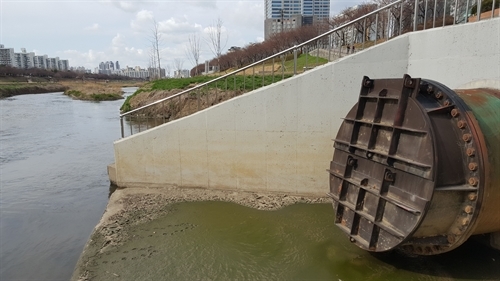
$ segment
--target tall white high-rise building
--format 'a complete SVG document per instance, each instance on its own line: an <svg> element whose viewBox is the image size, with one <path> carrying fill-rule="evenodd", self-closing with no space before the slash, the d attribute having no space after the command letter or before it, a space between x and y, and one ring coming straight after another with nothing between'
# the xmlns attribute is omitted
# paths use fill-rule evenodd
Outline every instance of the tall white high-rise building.
<svg viewBox="0 0 500 281"><path fill-rule="evenodd" d="M16 65L16 67L26 69L32 68L35 66L34 62L35 52L31 52L27 53L25 48L21 48L21 53L14 53L15 57Z"/></svg>
<svg viewBox="0 0 500 281"><path fill-rule="evenodd" d="M2 44L0 44L0 66L5 65L23 69L37 68L46 69L69 70L69 60L59 60L59 57L54 58L50 58L46 55L37 55L33 52L27 52L25 48L21 48L21 53L15 53L13 48L7 48Z"/></svg>
<svg viewBox="0 0 500 281"><path fill-rule="evenodd" d="M5 48L3 44L0 44L0 65L10 66L13 67L17 67L17 63L15 57L14 49L12 48Z"/></svg>
<svg viewBox="0 0 500 281"><path fill-rule="evenodd" d="M330 0L265 0L265 37L266 39L273 34L296 28L305 25L310 25L323 20L329 18L330 14Z"/></svg>

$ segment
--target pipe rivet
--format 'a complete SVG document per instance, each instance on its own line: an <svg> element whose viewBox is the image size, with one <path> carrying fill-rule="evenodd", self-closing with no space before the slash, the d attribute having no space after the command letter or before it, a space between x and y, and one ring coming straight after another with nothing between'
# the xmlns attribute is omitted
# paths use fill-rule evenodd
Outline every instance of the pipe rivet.
<svg viewBox="0 0 500 281"><path fill-rule="evenodd" d="M457 124L458 128L463 129L466 127L466 122L463 120L461 120L457 122Z"/></svg>
<svg viewBox="0 0 500 281"><path fill-rule="evenodd" d="M444 100L444 105L447 106L448 106L452 103L448 100L446 100L445 102Z"/></svg>
<svg viewBox="0 0 500 281"><path fill-rule="evenodd" d="M427 88L427 91L429 94L433 92L434 90L433 86L429 85Z"/></svg>
<svg viewBox="0 0 500 281"><path fill-rule="evenodd" d="M466 153L469 157L471 157L475 155L475 149L473 148L467 148Z"/></svg>
<svg viewBox="0 0 500 281"><path fill-rule="evenodd" d="M472 138L471 134L464 134L462 137L463 141L468 142L472 139Z"/></svg>
<svg viewBox="0 0 500 281"><path fill-rule="evenodd" d="M435 96L437 99L441 99L443 97L443 93L439 91L439 92L436 93Z"/></svg>
<svg viewBox="0 0 500 281"><path fill-rule="evenodd" d="M447 237L447 241L451 244L453 244L456 240L454 235L448 235Z"/></svg>
<svg viewBox="0 0 500 281"><path fill-rule="evenodd" d="M351 237L350 239L350 243L351 242L353 243L357 241L355 239Z"/></svg>
<svg viewBox="0 0 500 281"><path fill-rule="evenodd" d="M473 210L473 207L469 205L465 206L464 210L467 214L471 214Z"/></svg>
<svg viewBox="0 0 500 281"><path fill-rule="evenodd" d="M452 231L451 232L452 234L457 235L457 236L462 234L462 232L458 227L454 227Z"/></svg>
<svg viewBox="0 0 500 281"><path fill-rule="evenodd" d="M474 171L478 168L478 164L474 162L472 162L468 164L468 166L469 170Z"/></svg>
<svg viewBox="0 0 500 281"><path fill-rule="evenodd" d="M473 177L471 177L470 179L469 177L468 183L469 181L469 185L474 186L475 186L479 183L478 182L477 178Z"/></svg>
<svg viewBox="0 0 500 281"><path fill-rule="evenodd" d="M462 226L464 226L468 225L470 221L469 218L463 218L461 222Z"/></svg>
<svg viewBox="0 0 500 281"><path fill-rule="evenodd" d="M468 199L471 201L475 201L477 197L476 193L471 192L471 193L468 194Z"/></svg>
<svg viewBox="0 0 500 281"><path fill-rule="evenodd" d="M459 115L459 111L457 109L453 109L452 111L451 109L451 113L452 117L457 117ZM445 105L449 105L450 104L446 104L447 102L450 103L448 102L450 101L446 101L445 103Z"/></svg>

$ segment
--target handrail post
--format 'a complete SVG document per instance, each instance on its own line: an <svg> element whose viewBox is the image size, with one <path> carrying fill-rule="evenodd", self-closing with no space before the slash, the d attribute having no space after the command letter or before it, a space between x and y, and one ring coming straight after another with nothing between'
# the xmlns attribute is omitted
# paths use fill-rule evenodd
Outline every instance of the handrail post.
<svg viewBox="0 0 500 281"><path fill-rule="evenodd" d="M400 11L399 26L399 35L403 34L402 33L402 28L403 24L402 26L403 12L403 2L401 2L400 5ZM438 0L434 0L436 1Z"/></svg>
<svg viewBox="0 0 500 281"><path fill-rule="evenodd" d="M477 10L476 8L477 16L477 21L480 21L481 9L481 2L482 2L481 0L477 0Z"/></svg>
<svg viewBox="0 0 500 281"><path fill-rule="evenodd" d="M121 133L121 138L124 138L124 129L123 116L120 116Z"/></svg>
<svg viewBox="0 0 500 281"><path fill-rule="evenodd" d="M446 26L445 25L446 13L446 8L447 2L448 1L444 0L443 15L442 27Z"/></svg>
<svg viewBox="0 0 500 281"><path fill-rule="evenodd" d="M295 45L293 50L294 58L294 75L298 74L297 73L297 49Z"/></svg>
<svg viewBox="0 0 500 281"><path fill-rule="evenodd" d="M414 14L413 31L416 31L417 29L417 18L418 2L420 0L415 0Z"/></svg>
<svg viewBox="0 0 500 281"><path fill-rule="evenodd" d="M469 0L467 0L466 3L465 15L465 19L464 23L467 23L468 22L469 12Z"/></svg>
<svg viewBox="0 0 500 281"><path fill-rule="evenodd" d="M495 0L493 0L492 3L492 9L491 18L494 18L495 8L495 3L496 5Z"/></svg>
<svg viewBox="0 0 500 281"><path fill-rule="evenodd" d="M455 0L455 9L454 14L453 25L455 25L457 17L458 5L458 0Z"/></svg>
<svg viewBox="0 0 500 281"><path fill-rule="evenodd" d="M365 40L366 34L366 17L363 22L363 34L362 45L362 49L364 49Z"/></svg>
<svg viewBox="0 0 500 281"><path fill-rule="evenodd" d="M435 28L436 13L437 5L437 0L434 0L434 4L433 17L433 28ZM470 0L466 0L468 1Z"/></svg>
<svg viewBox="0 0 500 281"><path fill-rule="evenodd" d="M331 33L328 38L328 60L329 62L333 61L331 57L331 51L332 45L333 43Z"/></svg>
<svg viewBox="0 0 500 281"><path fill-rule="evenodd" d="M428 0L425 0L425 4L424 17L424 21L423 30L427 29L426 28L427 17L428 5Z"/></svg>

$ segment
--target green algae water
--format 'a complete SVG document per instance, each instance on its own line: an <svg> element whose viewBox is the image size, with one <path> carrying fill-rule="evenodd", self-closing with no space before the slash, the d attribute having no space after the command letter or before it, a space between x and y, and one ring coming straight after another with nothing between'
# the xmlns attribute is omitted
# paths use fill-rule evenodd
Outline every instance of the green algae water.
<svg viewBox="0 0 500 281"><path fill-rule="evenodd" d="M330 204L297 204L275 211L263 211L225 202L190 202L171 205L165 215L153 221L127 228L128 237L122 245L108 250L94 259L90 276L98 276L104 280L344 280L500 280L500 252L490 249L478 242L469 242L458 250L438 256L424 257L410 257L398 252L381 255L373 255L352 245L344 234L333 225L334 213Z"/></svg>

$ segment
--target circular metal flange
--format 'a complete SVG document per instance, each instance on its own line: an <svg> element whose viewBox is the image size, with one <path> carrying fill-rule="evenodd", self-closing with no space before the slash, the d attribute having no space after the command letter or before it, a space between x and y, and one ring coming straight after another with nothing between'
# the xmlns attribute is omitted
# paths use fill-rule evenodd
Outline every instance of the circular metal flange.
<svg viewBox="0 0 500 281"><path fill-rule="evenodd" d="M344 120L335 139L335 152L330 167L330 193L336 214L336 223L360 248L377 252L391 250L409 239L419 226L430 203L436 183L435 178L436 170L432 126L427 114L423 114L417 98L419 90L420 79L413 79L408 75L401 79L370 80L368 76L364 78L358 103L353 107Z"/></svg>
<svg viewBox="0 0 500 281"><path fill-rule="evenodd" d="M386 79L374 80L364 77L358 102L345 118L334 141L335 152L330 165L330 194L336 214L335 223L349 236L351 241L366 250L378 252L399 248L415 254L428 255L443 253L459 246L473 233L481 200L484 181L482 149L479 145L481 134L470 114L470 110L457 94L445 86L434 81L413 79L406 74L403 79Z"/></svg>

